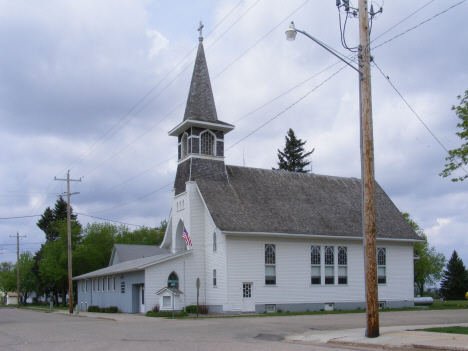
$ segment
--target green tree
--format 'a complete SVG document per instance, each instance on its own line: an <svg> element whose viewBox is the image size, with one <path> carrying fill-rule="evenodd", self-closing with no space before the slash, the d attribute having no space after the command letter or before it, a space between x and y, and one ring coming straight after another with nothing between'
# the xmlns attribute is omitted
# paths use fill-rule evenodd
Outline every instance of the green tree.
<svg viewBox="0 0 468 351"><path fill-rule="evenodd" d="M34 264L34 257L30 252L26 251L20 254L19 262L20 274L20 300L25 301L37 287L37 280L35 275L32 271L32 267ZM7 263L2 265L0 273L0 290L7 291L17 291L17 265L10 262Z"/></svg>
<svg viewBox="0 0 468 351"><path fill-rule="evenodd" d="M74 276L84 274L96 270L107 267L109 263L114 244L155 245L160 245L164 236L167 225L167 221L164 220L159 227L154 228L142 227L133 231L124 225L118 225L107 223L96 223L88 224L83 231L82 235L82 239L73 254L73 270Z"/></svg>
<svg viewBox="0 0 468 351"><path fill-rule="evenodd" d="M124 244L154 245L160 245L163 239L167 225L167 223L164 219L161 223L160 227L150 228L146 227L142 227L133 231L123 231L117 235L115 243Z"/></svg>
<svg viewBox="0 0 468 351"><path fill-rule="evenodd" d="M34 264L32 270L36 276L37 282L36 292L39 296L45 293L51 293L55 296L55 301L58 301L58 294L59 292L63 293L63 286L54 284L50 279L46 280L45 281L40 271L40 266L44 259L44 246L51 242L59 241L60 235L58 228L63 227L63 223L66 223L67 213L67 202L61 197L59 197L56 202L53 210L49 207L45 209L44 213L38 221L37 226L44 232L46 239L46 244L41 245L41 249L37 251L34 257ZM77 220L77 216L73 214L73 207L70 207L70 211L72 224L72 228L77 225L81 228L81 226ZM49 244L48 253L51 252L50 246ZM50 263L51 258L47 259Z"/></svg>
<svg viewBox="0 0 468 351"><path fill-rule="evenodd" d="M11 291L16 291L16 287L17 281L15 265L11 262L2 262L0 265L0 291L6 292Z"/></svg>
<svg viewBox="0 0 468 351"><path fill-rule="evenodd" d="M67 223L66 219L55 222L52 229L57 232L59 236L53 241L49 241L44 244L42 248L42 261L38 263L40 279L45 286L54 293L56 302L58 301L57 296L58 292L60 292L62 296L62 303L65 307L66 302L65 297L68 290L68 274ZM81 225L76 221L71 221L71 238L72 260L73 258L73 252L75 251L81 240Z"/></svg>
<svg viewBox="0 0 468 351"><path fill-rule="evenodd" d="M45 233L46 237L46 241L52 241L56 240L59 236L58 232L53 228L55 228L54 224L58 221L63 220L67 218L67 202L60 196L56 202L53 210L51 210L49 206L44 212L44 213L38 221L37 226ZM73 208L71 205L70 210L71 220L76 222L76 215L73 214Z"/></svg>
<svg viewBox="0 0 468 351"><path fill-rule="evenodd" d="M441 279L446 260L445 256L441 253L437 253L434 246L429 246L428 240L422 228L420 228L418 224L411 219L409 213L401 213L413 229L421 238L425 240L424 242L418 242L414 243L414 254L419 257L414 264L414 281L420 292L420 296L424 296L424 287L428 284L434 284Z"/></svg>
<svg viewBox="0 0 468 351"><path fill-rule="evenodd" d="M80 244L76 249L73 256L76 261L73 265L74 269L74 275L79 275L103 268L107 267L109 263L112 250L114 244L117 236L123 232L127 232L128 228L123 225L119 226L108 223L93 223L87 225L83 231L83 238Z"/></svg>
<svg viewBox="0 0 468 351"><path fill-rule="evenodd" d="M34 263L34 257L31 252L25 251L20 254L20 260L19 264L20 270L20 293L22 296L22 301L26 301L29 296L36 290L37 286L37 278L32 270ZM16 268L15 273L16 275Z"/></svg>
<svg viewBox="0 0 468 351"><path fill-rule="evenodd" d="M465 295L468 291L468 272L463 262L459 257L456 251L454 251L443 273L443 277L441 283L440 290L444 297L449 300L460 300L465 298Z"/></svg>
<svg viewBox="0 0 468 351"><path fill-rule="evenodd" d="M456 133L464 142L459 148L449 151L449 157L446 158L446 161L450 161L445 165L445 169L439 174L444 177L448 177L456 170L468 164L468 89L463 98L460 94L457 98L461 100L459 106L452 106L452 110L454 110L456 114L461 120L461 122L457 124L457 127L462 129L462 131ZM456 178L451 179L453 182L462 181L468 177L468 173Z"/></svg>
<svg viewBox="0 0 468 351"><path fill-rule="evenodd" d="M296 138L294 131L290 128L285 137L285 146L282 152L278 148L278 162L279 170L283 170L287 171L305 173L310 171L303 169L311 163L305 159L313 153L314 149L309 152L305 152L304 147L303 147L307 142Z"/></svg>

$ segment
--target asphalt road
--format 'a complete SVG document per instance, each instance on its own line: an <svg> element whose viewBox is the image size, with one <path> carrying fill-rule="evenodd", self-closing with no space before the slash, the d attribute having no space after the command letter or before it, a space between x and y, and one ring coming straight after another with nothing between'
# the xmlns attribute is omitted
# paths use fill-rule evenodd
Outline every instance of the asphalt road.
<svg viewBox="0 0 468 351"><path fill-rule="evenodd" d="M319 346L289 343L283 340L285 336L304 332L311 329L322 330L339 330L365 327L365 314L314 315L310 316L271 317L217 318L204 318L185 320L173 320L130 315L120 315L118 321L113 320L55 313L46 313L32 310L0 308L0 350L48 350L174 350L356 350L360 348L347 348L323 345ZM440 311L386 312L380 314L380 326L443 324L468 322L468 310Z"/></svg>

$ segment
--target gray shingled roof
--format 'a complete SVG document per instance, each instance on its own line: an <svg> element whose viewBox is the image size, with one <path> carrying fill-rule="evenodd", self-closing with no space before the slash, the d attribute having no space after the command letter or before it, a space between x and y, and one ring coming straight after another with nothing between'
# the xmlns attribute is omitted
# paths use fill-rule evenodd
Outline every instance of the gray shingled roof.
<svg viewBox="0 0 468 351"><path fill-rule="evenodd" d="M132 260L163 254L167 253L171 250L167 249L162 249L158 246L154 245L142 245L120 244L115 244L111 259L111 262L114 257L114 251L117 255L120 263Z"/></svg>
<svg viewBox="0 0 468 351"><path fill-rule="evenodd" d="M128 261L111 266L98 270L84 274L79 276L73 277L73 280L86 279L97 277L105 276L140 270L153 265L172 259L183 256L183 251L176 253L169 253L148 257ZM191 250L185 252L186 255L191 254Z"/></svg>
<svg viewBox="0 0 468 351"><path fill-rule="evenodd" d="M203 44L200 42L198 49L188 97L184 116L184 120L191 117L204 120L213 121L218 120L215 104L212 91L210 79L203 47Z"/></svg>
<svg viewBox="0 0 468 351"><path fill-rule="evenodd" d="M232 166L226 166L229 182L204 179L195 180L215 223L218 228L227 232L274 233L362 237L360 179L328 176ZM376 229L378 238L421 240L412 229L380 186L376 184L375 196L376 206Z"/></svg>

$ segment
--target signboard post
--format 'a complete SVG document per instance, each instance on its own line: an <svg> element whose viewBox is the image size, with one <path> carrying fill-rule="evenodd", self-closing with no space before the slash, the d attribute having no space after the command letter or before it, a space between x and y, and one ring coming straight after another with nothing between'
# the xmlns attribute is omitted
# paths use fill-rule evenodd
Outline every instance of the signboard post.
<svg viewBox="0 0 468 351"><path fill-rule="evenodd" d="M200 284L200 280L198 277L196 281L197 295L197 317L198 319L198 314L199 314L198 310L199 300L199 294Z"/></svg>

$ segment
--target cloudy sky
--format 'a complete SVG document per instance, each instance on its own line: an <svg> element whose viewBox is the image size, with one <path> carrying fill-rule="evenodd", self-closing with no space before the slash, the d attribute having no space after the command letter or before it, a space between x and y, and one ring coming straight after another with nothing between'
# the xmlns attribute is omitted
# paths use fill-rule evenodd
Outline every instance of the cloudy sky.
<svg viewBox="0 0 468 351"><path fill-rule="evenodd" d="M83 179L72 183L72 206L82 224L101 220L91 216L138 225L156 226L169 215L172 184L176 169L176 139L166 133L182 121L198 42L198 24L203 19L204 45L219 119L237 126L226 138L226 164L270 169L277 164L276 150L283 147L286 131L290 128L315 151L312 156L313 173L360 178L358 79L357 73L300 33L295 42L286 42L284 33L290 21L346 56L351 55L341 44L338 12L334 0L291 0L107 1L33 1L9 0L0 2L0 142L1 146L0 191L0 261L16 261L16 233L27 236L21 239L20 250L36 251L46 238L36 225L38 217L14 218L42 214L66 189L66 183L53 178L65 178L68 169L72 179ZM383 4L383 12L374 18L371 36L374 60L372 86L376 179L401 211L408 212L425 231L430 243L449 258L455 248L468 265L467 207L468 181L456 183L439 176L445 164L446 151L461 146L461 140L456 136L458 119L451 108L468 87L468 28L466 24L467 0L373 1L375 11ZM352 47L358 44L357 19L347 20L345 35L347 44ZM415 114L389 83L386 76L413 109Z"/></svg>

